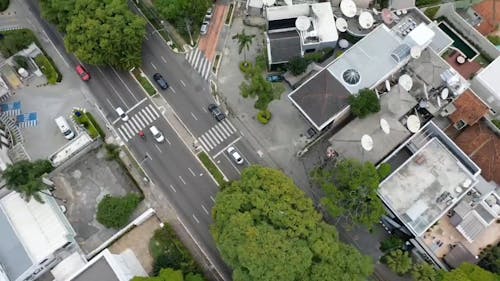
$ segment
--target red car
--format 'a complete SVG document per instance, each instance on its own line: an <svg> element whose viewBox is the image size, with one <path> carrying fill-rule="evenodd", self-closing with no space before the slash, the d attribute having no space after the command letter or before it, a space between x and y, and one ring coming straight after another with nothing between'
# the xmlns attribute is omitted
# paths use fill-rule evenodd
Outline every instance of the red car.
<svg viewBox="0 0 500 281"><path fill-rule="evenodd" d="M77 73L83 81L88 81L90 79L90 75L87 71L83 66L79 64L79 65L76 66L76 71Z"/></svg>

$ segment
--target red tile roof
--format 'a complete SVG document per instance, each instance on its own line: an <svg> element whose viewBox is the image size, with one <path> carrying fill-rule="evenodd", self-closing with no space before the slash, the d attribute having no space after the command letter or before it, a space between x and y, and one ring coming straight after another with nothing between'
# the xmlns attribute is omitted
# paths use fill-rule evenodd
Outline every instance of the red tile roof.
<svg viewBox="0 0 500 281"><path fill-rule="evenodd" d="M455 108L456 106L456 111L452 113L449 117L453 123L457 123L458 121L463 120L467 124L471 126L478 122L481 118L487 114L490 108L485 104L470 90L467 90L459 96L454 102Z"/></svg>
<svg viewBox="0 0 500 281"><path fill-rule="evenodd" d="M496 26L500 21L500 0L485 0L480 3L476 5L474 5L474 9L478 14L482 16L483 20L480 25L475 28L482 34L486 36L496 30ZM496 1L496 5L495 22L493 19L493 1Z"/></svg>

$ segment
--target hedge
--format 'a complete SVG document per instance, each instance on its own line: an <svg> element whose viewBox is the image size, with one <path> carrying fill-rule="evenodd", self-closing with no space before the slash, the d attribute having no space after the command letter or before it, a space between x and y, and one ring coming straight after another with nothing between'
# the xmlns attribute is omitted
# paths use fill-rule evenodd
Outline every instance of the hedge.
<svg viewBox="0 0 500 281"><path fill-rule="evenodd" d="M35 61L38 66L42 72L46 77L49 84L54 85L58 82L59 78L59 76L58 72L54 67L46 56L42 54L41 54L36 57L35 56Z"/></svg>
<svg viewBox="0 0 500 281"><path fill-rule="evenodd" d="M87 113L84 113L80 111L74 111L74 115L75 121L79 124L83 125L88 132L92 139L95 139L100 136L100 135L104 138L104 137L105 136L100 134L100 128L98 129L97 129L95 120L93 118L90 113L86 112ZM76 116L76 112L80 112L80 116Z"/></svg>
<svg viewBox="0 0 500 281"><path fill-rule="evenodd" d="M95 118L93 116L90 112L86 112L85 114L86 116L93 125L99 134L103 139L105 138L105 134L101 127L100 126L98 122L96 122Z"/></svg>
<svg viewBox="0 0 500 281"><path fill-rule="evenodd" d="M134 69L132 72L134 76L139 82L145 91L151 96L155 95L157 92L157 91L154 86L150 83L150 81L141 75L143 73L138 69Z"/></svg>
<svg viewBox="0 0 500 281"><path fill-rule="evenodd" d="M268 123L270 120L272 116L271 112L268 110L262 110L258 112L257 117L258 121L262 124L264 125Z"/></svg>
<svg viewBox="0 0 500 281"><path fill-rule="evenodd" d="M202 152L198 154L198 157L203 164L215 179L219 185L223 185L225 182L224 177L217 166L211 160L206 153Z"/></svg>
<svg viewBox="0 0 500 281"><path fill-rule="evenodd" d="M117 229L125 226L129 221L132 214L136 208L142 200L141 196L135 193L130 193L122 197L114 197L108 194L99 202L96 217L98 222L109 228L113 228Z"/></svg>

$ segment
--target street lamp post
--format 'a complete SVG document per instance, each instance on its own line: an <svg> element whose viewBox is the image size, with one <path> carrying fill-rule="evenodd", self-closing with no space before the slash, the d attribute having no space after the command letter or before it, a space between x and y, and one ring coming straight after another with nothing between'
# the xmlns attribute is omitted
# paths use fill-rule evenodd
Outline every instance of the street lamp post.
<svg viewBox="0 0 500 281"><path fill-rule="evenodd" d="M141 166L144 162L145 161L149 158L151 158L146 154L142 160L140 161L139 165Z"/></svg>

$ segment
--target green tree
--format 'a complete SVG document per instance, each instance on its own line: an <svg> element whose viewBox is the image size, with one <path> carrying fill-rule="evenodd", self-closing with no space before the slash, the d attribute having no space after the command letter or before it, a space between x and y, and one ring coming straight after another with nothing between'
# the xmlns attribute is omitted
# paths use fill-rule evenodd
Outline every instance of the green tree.
<svg viewBox="0 0 500 281"><path fill-rule="evenodd" d="M358 117L363 118L372 113L380 112L380 102L374 90L366 89L366 88L360 90L357 95L351 95L349 98L349 102L351 107L351 111L354 115Z"/></svg>
<svg viewBox="0 0 500 281"><path fill-rule="evenodd" d="M142 61L142 44L146 33L145 28L145 20L131 12L128 7L126 1L122 0L76 0L75 9L75 14L67 25L66 30L65 45L68 51L73 52L78 58L87 63L95 65L108 65L124 70L128 70L133 67L139 66Z"/></svg>
<svg viewBox="0 0 500 281"><path fill-rule="evenodd" d="M362 255L355 249L338 241L338 235L334 227L323 222L321 215L315 210L311 200L296 186L291 179L278 170L257 166L252 166L244 170L240 180L231 182L218 195L213 210L214 224L211 231L223 258L233 269L233 280L287 281L298 280L324 281L335 280L366 280L373 270L373 265L370 259Z"/></svg>
<svg viewBox="0 0 500 281"><path fill-rule="evenodd" d="M6 180L6 184L8 189L18 192L26 201L30 201L33 197L37 202L44 203L39 193L44 193L43 191L47 189L47 185L42 182L42 175L53 170L51 163L47 160L37 160L33 162L23 160L10 165L9 165L3 173L2 177Z"/></svg>
<svg viewBox="0 0 500 281"><path fill-rule="evenodd" d="M400 249L397 249L390 252L382 258L382 260L391 270L400 275L402 275L408 272L409 272L412 267L412 262L411 257L407 254L409 253Z"/></svg>
<svg viewBox="0 0 500 281"><path fill-rule="evenodd" d="M0 0L0 12L1 12L5 11L8 7L10 2L9 0Z"/></svg>
<svg viewBox="0 0 500 281"><path fill-rule="evenodd" d="M158 276L152 277L135 277L130 280L133 281L185 281L204 281L204 278L199 274L188 273L185 276L181 270L177 270L170 268L164 268L159 272Z"/></svg>
<svg viewBox="0 0 500 281"><path fill-rule="evenodd" d="M324 191L326 195L321 201L322 205L325 206L329 214L335 217L344 217L353 222L364 226L370 228L379 221L381 217L385 212L382 203L377 195L377 191L379 184L379 176L377 170L373 164L369 162L362 163L354 159L346 159L338 162L335 167L328 166L314 171L312 177L313 181L319 185Z"/></svg>
<svg viewBox="0 0 500 281"><path fill-rule="evenodd" d="M382 241L379 248L384 253L392 251L396 249L402 249L404 245L404 241L403 240L399 238L394 236L390 236L390 237Z"/></svg>
<svg viewBox="0 0 500 281"><path fill-rule="evenodd" d="M390 164L388 163L382 163L377 169L377 170L379 177L380 181L381 181L391 174L392 170L392 168Z"/></svg>
<svg viewBox="0 0 500 281"><path fill-rule="evenodd" d="M249 50L255 36L256 35L251 34L247 34L245 33L245 29L242 29L241 33L238 33L232 37L232 39L237 41L238 43L238 51L240 55L243 51L244 57L244 63L247 63L246 52L247 51Z"/></svg>
<svg viewBox="0 0 500 281"><path fill-rule="evenodd" d="M489 248L485 251L485 253L478 264L482 268L497 274L500 274L500 244L497 244L495 247Z"/></svg>
<svg viewBox="0 0 500 281"><path fill-rule="evenodd" d="M71 21L72 16L75 14L75 4L76 0L40 0L41 12L42 16L48 21L56 25L59 30L64 32L66 29L66 27Z"/></svg>
<svg viewBox="0 0 500 281"><path fill-rule="evenodd" d="M462 263L459 267L449 272L444 272L443 275L442 281L500 281L500 276L488 271L483 269L479 266L468 263Z"/></svg>
<svg viewBox="0 0 500 281"><path fill-rule="evenodd" d="M288 65L288 68L292 74L296 76L301 74L305 72L309 64L309 62L307 59L300 57L295 57L291 59L290 59L287 65Z"/></svg>
<svg viewBox="0 0 500 281"><path fill-rule="evenodd" d="M99 202L96 217L99 222L105 226L111 228L121 228L127 224L133 212L140 203L142 199L139 195L134 193L130 193L122 197L113 197L108 194Z"/></svg>
<svg viewBox="0 0 500 281"><path fill-rule="evenodd" d="M162 17L176 27L179 32L185 35L199 30L205 14L211 4L211 0L188 0L190 1L182 0L155 0L153 3L155 8Z"/></svg>
<svg viewBox="0 0 500 281"><path fill-rule="evenodd" d="M433 266L427 263L420 263L414 265L411 272L411 275L414 281L437 281L441 280L441 271L436 270Z"/></svg>

